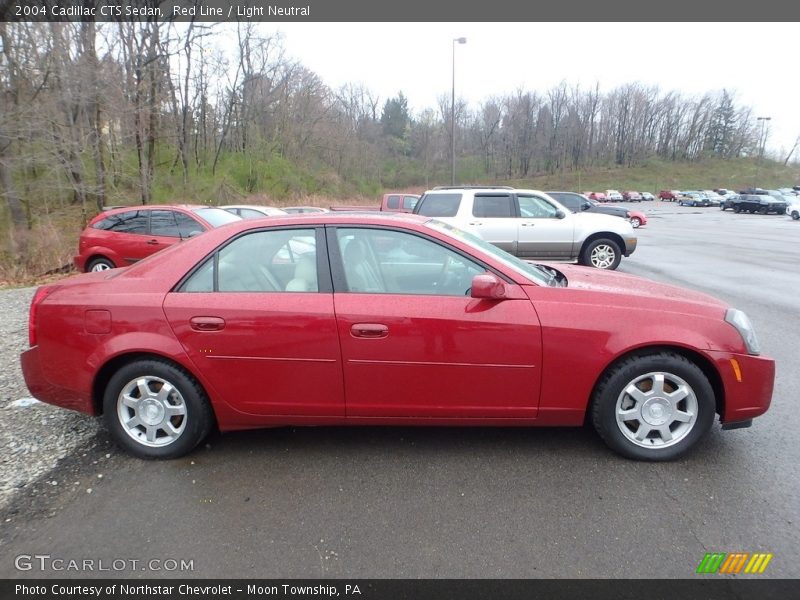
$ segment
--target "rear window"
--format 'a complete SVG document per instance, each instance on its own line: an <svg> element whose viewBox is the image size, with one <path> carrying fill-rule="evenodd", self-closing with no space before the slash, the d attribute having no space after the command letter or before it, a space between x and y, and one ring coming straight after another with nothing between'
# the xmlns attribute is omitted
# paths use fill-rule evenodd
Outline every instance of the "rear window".
<svg viewBox="0 0 800 600"><path fill-rule="evenodd" d="M209 207L211 208L204 208L192 209L196 214L214 227L218 227L225 224L235 222L242 219L238 216L221 209Z"/></svg>
<svg viewBox="0 0 800 600"><path fill-rule="evenodd" d="M462 193L454 193L438 194L423 195L415 209L415 213L420 215L432 217L451 217L456 216L460 203L462 197Z"/></svg>

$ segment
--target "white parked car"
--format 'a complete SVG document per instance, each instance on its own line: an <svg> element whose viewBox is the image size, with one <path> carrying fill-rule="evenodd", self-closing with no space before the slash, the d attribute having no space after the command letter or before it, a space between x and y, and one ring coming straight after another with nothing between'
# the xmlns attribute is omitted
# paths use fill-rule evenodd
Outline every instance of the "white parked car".
<svg viewBox="0 0 800 600"><path fill-rule="evenodd" d="M788 204L786 210L786 214L792 217L793 220L800 220L800 197L796 196L791 201L789 196L786 197Z"/></svg>
<svg viewBox="0 0 800 600"><path fill-rule="evenodd" d="M279 208L267 206L255 205L226 205L219 207L244 219L261 218L275 216L287 215L288 213Z"/></svg>
<svg viewBox="0 0 800 600"><path fill-rule="evenodd" d="M606 190L605 194L609 201L623 201L624 199L621 193L617 190Z"/></svg>
<svg viewBox="0 0 800 600"><path fill-rule="evenodd" d="M628 256L636 249L637 237L631 224L626 220L611 215L582 212L575 214L544 192L503 187L468 186L464 187L441 187L425 192L414 209L415 214L431 217L474 234L520 258L556 261L577 261L581 264L603 269L617 269L623 256Z"/></svg>

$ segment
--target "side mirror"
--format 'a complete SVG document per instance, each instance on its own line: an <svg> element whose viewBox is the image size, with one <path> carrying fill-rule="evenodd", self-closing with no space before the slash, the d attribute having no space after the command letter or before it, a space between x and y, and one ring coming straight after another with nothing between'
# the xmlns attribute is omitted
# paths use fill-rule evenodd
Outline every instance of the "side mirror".
<svg viewBox="0 0 800 600"><path fill-rule="evenodd" d="M566 213L563 211L559 209L556 213L556 217L559 219L563 219L566 217Z"/></svg>
<svg viewBox="0 0 800 600"><path fill-rule="evenodd" d="M506 287L504 282L495 275L490 273L484 273L473 277L471 287L470 297L480 299L501 300L506 298Z"/></svg>

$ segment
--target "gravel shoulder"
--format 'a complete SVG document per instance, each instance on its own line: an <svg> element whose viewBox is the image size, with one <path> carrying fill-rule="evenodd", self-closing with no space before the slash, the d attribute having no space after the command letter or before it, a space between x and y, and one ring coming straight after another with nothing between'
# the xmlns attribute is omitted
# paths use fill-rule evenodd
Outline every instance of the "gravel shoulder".
<svg viewBox="0 0 800 600"><path fill-rule="evenodd" d="M101 426L98 419L38 402L29 403L22 400L31 398L22 378L19 356L28 346L28 310L35 288L0 289L0 312L4 317L0 323L0 335L3 341L0 351L0 510L5 512L16 495L25 495L37 485L37 481L56 467L60 461L80 448L90 447ZM49 478L48 485L56 488L67 483L56 476Z"/></svg>

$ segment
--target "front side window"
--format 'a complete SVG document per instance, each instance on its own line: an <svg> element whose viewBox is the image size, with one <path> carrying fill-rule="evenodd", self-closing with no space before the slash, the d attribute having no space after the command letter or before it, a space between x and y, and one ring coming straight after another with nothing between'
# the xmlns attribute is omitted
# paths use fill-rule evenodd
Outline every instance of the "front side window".
<svg viewBox="0 0 800 600"><path fill-rule="evenodd" d="M317 292L319 288L316 259L316 238L314 229L292 229L253 232L237 238L210 257L181 287L182 292Z"/></svg>
<svg viewBox="0 0 800 600"><path fill-rule="evenodd" d="M348 292L399 294L436 295L468 295L473 277L486 271L484 267L452 250L428 239L410 233L380 229L340 228L336 233L346 285Z"/></svg>
<svg viewBox="0 0 800 600"><path fill-rule="evenodd" d="M153 210L151 214L150 231L152 236L180 237L180 233L177 224L174 211L166 210Z"/></svg>
<svg viewBox="0 0 800 600"><path fill-rule="evenodd" d="M527 196L519 195L518 199L520 210L520 216L527 218L557 218L557 211L556 207L545 200L545 199L538 196Z"/></svg>

